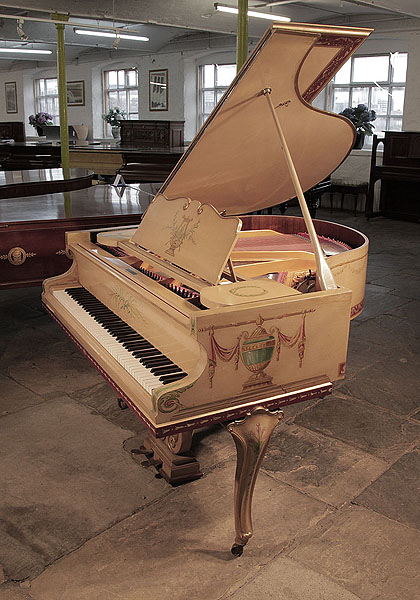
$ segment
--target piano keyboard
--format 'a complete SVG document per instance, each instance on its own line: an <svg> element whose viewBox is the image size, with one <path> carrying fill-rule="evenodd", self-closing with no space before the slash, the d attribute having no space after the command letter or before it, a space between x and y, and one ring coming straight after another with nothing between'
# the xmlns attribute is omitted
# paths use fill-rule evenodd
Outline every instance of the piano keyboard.
<svg viewBox="0 0 420 600"><path fill-rule="evenodd" d="M130 266L150 278L156 281L166 288L173 292L177 295L188 300L192 305L204 310L208 309L200 303L200 293L183 285L178 285L173 283L173 280L170 276L166 277L159 273L154 272L151 268L145 268L140 265L130 264ZM105 245L97 242L97 246L105 250L114 256L123 259L123 257L128 256L124 250L118 247ZM140 264L143 261L139 261Z"/></svg>
<svg viewBox="0 0 420 600"><path fill-rule="evenodd" d="M122 366L147 392L151 393L155 388L184 378L187 374L154 346L120 318L83 287L78 287L54 291L53 295L101 345L113 358L119 362Z"/></svg>

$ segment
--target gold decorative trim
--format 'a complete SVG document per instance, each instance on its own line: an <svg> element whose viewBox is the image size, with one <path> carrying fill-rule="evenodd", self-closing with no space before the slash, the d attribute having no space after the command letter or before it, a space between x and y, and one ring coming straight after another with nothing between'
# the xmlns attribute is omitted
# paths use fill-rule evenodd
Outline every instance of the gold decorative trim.
<svg viewBox="0 0 420 600"><path fill-rule="evenodd" d="M165 252L171 256L174 256L176 250L180 250L185 241L191 241L194 245L196 244L194 234L200 223L199 218L195 223L193 217L186 217L188 216L179 217L177 212L174 217L173 223L167 227L171 231L167 244L169 247ZM185 210L190 206L187 204L182 208ZM198 215L202 209L201 204L198 210Z"/></svg>
<svg viewBox="0 0 420 600"><path fill-rule="evenodd" d="M182 388L173 390L166 393L159 397L156 402L156 397L153 393L152 398L153 406L156 411L156 407L159 412L166 414L171 413L184 407L183 406L180 400L180 396L187 390L193 386L195 382Z"/></svg>
<svg viewBox="0 0 420 600"><path fill-rule="evenodd" d="M66 255L66 250L64 249L63 249L56 251L56 253L54 254L59 255Z"/></svg>
<svg viewBox="0 0 420 600"><path fill-rule="evenodd" d="M244 321L226 324L227 325L211 325L204 327L198 328L198 332L203 333L201 332L214 331L220 329L225 329L233 327L237 327L251 324L255 323L255 318L250 320ZM305 315L316 311L316 309L306 309L301 311L279 315L263 318L263 322L266 322L274 320L278 320L290 317L301 315Z"/></svg>
<svg viewBox="0 0 420 600"><path fill-rule="evenodd" d="M20 266L25 262L27 258L31 258L37 255L33 252L26 252L23 248L19 247L14 247L9 250L8 254L0 255L0 260L8 260L11 265L16 266Z"/></svg>
<svg viewBox="0 0 420 600"><path fill-rule="evenodd" d="M125 295L123 290L115 286L111 291L110 295L116 307L128 315L135 318L140 319L144 322L147 322L141 310L137 307L137 301L133 297L129 295Z"/></svg>
<svg viewBox="0 0 420 600"><path fill-rule="evenodd" d="M240 297L251 297L260 296L266 294L267 290L263 289L256 285L246 285L228 290L230 294Z"/></svg>

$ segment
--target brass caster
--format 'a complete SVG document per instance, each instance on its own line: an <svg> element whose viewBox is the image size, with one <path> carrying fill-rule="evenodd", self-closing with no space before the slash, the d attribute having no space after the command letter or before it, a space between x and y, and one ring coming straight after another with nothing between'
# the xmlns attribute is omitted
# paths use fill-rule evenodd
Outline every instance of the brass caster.
<svg viewBox="0 0 420 600"><path fill-rule="evenodd" d="M232 556L238 557L242 556L244 547L245 546L241 545L234 543L231 549Z"/></svg>

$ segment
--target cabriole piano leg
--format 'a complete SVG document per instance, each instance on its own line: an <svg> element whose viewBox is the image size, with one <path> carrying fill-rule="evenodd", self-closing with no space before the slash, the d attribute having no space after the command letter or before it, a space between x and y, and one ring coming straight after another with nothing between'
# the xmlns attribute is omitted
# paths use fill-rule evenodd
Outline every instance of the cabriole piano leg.
<svg viewBox="0 0 420 600"><path fill-rule="evenodd" d="M274 429L283 416L281 411L270 411L262 407L255 407L244 419L230 423L227 427L235 442L237 453L237 464L235 478L234 507L236 536L231 551L234 556L242 556L244 547L253 534L251 512L253 491L258 473L268 443Z"/></svg>

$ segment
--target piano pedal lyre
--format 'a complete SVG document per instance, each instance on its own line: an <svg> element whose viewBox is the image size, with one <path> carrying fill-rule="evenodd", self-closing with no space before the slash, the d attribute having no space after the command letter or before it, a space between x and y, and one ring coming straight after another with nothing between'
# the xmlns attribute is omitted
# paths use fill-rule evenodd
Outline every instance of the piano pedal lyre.
<svg viewBox="0 0 420 600"><path fill-rule="evenodd" d="M197 461L190 451L192 440L192 432L185 432L165 437L162 439L156 439L150 436L145 437L144 445L139 448L131 451L132 454L142 454L148 459L140 464L146 468L154 467L159 475L172 485L177 485L182 483L200 478L203 474Z"/></svg>

